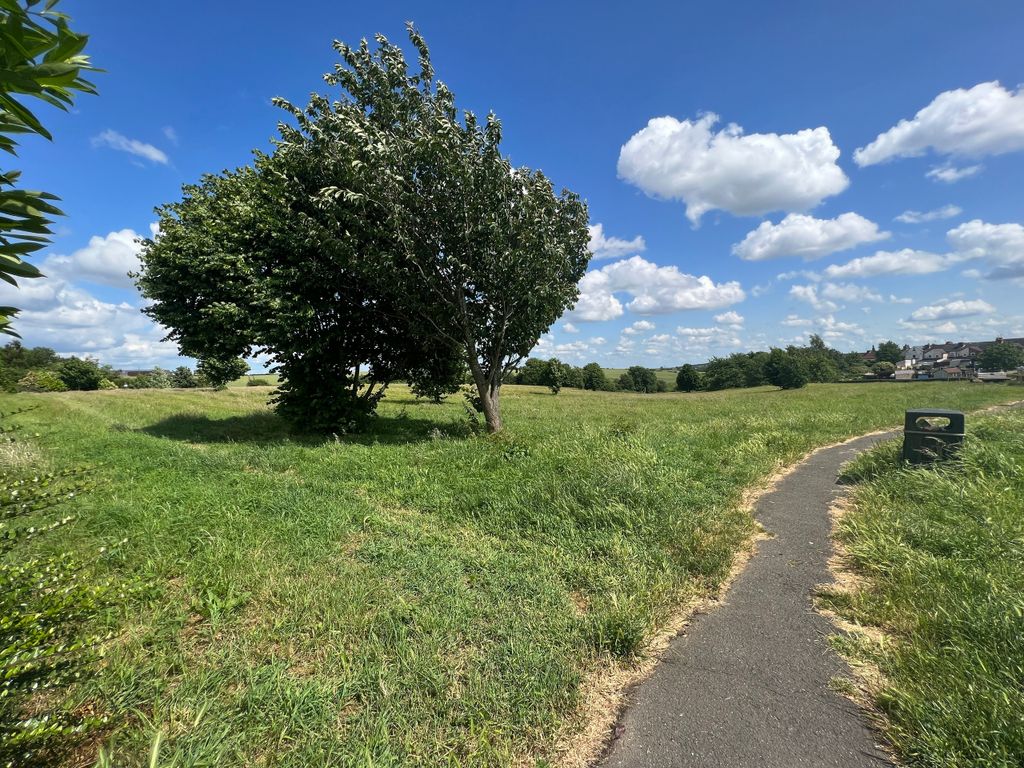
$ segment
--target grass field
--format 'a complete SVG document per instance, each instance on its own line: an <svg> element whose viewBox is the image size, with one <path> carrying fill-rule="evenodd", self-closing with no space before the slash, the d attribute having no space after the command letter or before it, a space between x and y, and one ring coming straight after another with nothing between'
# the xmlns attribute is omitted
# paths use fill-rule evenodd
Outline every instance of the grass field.
<svg viewBox="0 0 1024 768"><path fill-rule="evenodd" d="M939 469L900 469L895 462L898 446L890 444L862 458L847 473L858 482L851 511L841 518L839 534L849 553L850 564L861 580L857 590L832 596L828 601L843 617L877 631L840 643L853 662L882 673L866 677L867 693L883 716L884 730L906 765L1007 768L1024 765L1024 411L1018 410L971 419L962 464Z"/></svg>
<svg viewBox="0 0 1024 768"><path fill-rule="evenodd" d="M785 392L766 388L713 393L646 395L507 387L503 400L508 430L497 438L471 432L461 402L425 405L398 388L384 401L371 434L324 439L292 437L265 404L268 389L238 388L219 392L150 390L3 396L0 410L38 406L16 418L32 438L41 466L95 465L100 486L74 503L78 519L57 543L93 559L99 571L153 584L109 624L117 633L106 652L104 674L80 686L72 703L110 714L115 724L106 735L117 766L148 766L150 743L162 733L160 766L541 765L556 760L558 735L578 728L582 687L590 673L613 664L629 665L661 623L691 597L715 589L754 526L741 506L743 491L815 446L900 422L904 408L927 405L971 409L1019 396L1020 390L993 385L909 384L902 386L821 385ZM99 548L124 538L128 543L97 558Z"/></svg>
<svg viewBox="0 0 1024 768"><path fill-rule="evenodd" d="M675 390L678 369L669 369L661 370L655 369L655 373L659 381L664 381L668 386L670 391ZM627 372L627 368L605 368L604 371L607 378L610 382L616 382L622 374Z"/></svg>

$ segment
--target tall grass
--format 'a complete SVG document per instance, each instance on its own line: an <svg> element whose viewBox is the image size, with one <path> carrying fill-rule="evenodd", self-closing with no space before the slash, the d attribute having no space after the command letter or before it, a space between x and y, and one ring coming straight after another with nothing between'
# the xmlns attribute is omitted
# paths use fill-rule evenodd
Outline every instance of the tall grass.
<svg viewBox="0 0 1024 768"><path fill-rule="evenodd" d="M508 431L495 438L472 433L461 403L421 404L400 388L388 396L370 434L321 439L293 436L265 405L266 391L241 387L220 392L126 391L4 397L41 406L23 418L39 438L37 449L52 467L99 460L105 484L76 503L85 508L60 544L86 554L111 536L130 540L105 567L159 585L109 621L119 634L107 650L105 674L76 688L76 700L117 722L104 758L117 766L146 766L159 733L159 764L236 766L389 765L503 766L554 755L555 735L577 712L586 675L603 664L632 664L662 622L690 597L717 587L753 526L741 503L743 491L814 446L899 422L906 407L930 405L970 409L1011 397L1012 390L991 386L909 384L901 387L824 385L789 392L761 389L719 393L646 395L509 387L504 399Z"/></svg>
<svg viewBox="0 0 1024 768"><path fill-rule="evenodd" d="M867 687L883 719L885 732L906 764L918 766L1009 768L1024 765L1024 411L1014 411L971 420L962 461L937 468L900 468L895 445L888 445L864 457L848 471L857 482L853 511L842 518L838 532L862 581L856 591L831 595L830 601L848 620L882 629L882 634L844 640L839 644L855 663L868 662L882 674Z"/></svg>

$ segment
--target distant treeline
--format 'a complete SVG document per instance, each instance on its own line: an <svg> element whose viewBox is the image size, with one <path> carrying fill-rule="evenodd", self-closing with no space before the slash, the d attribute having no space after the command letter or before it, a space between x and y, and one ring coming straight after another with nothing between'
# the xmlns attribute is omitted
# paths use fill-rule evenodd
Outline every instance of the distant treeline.
<svg viewBox="0 0 1024 768"><path fill-rule="evenodd" d="M807 347L788 346L784 349L733 354L727 357L714 358L703 366L683 365L676 373L675 391L714 391L726 389L774 385L786 389L798 388L808 384L860 380L869 370L860 353L844 353L828 347L819 336L813 334ZM547 360L531 358L512 375L511 381L518 384L547 386L557 393L562 387L609 391L662 392L672 389L665 380L659 380L655 370L635 365L613 380L597 362L578 368L555 359Z"/></svg>
<svg viewBox="0 0 1024 768"><path fill-rule="evenodd" d="M0 389L9 392L54 392L72 390L163 388L179 387L190 388L208 385L203 375L194 373L189 367L181 366L172 371L155 368L151 371L131 376L123 376L111 366L101 364L89 358L63 357L48 347L27 347L15 340L0 348Z"/></svg>

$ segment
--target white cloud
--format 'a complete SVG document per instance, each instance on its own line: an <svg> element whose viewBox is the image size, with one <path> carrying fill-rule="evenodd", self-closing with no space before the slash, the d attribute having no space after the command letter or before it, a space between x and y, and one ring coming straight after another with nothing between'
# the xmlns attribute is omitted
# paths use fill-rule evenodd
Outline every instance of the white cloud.
<svg viewBox="0 0 1024 768"><path fill-rule="evenodd" d="M821 295L825 298L839 301L856 302L870 301L877 302L883 301L883 296L863 286L847 283L836 283L826 282L821 287Z"/></svg>
<svg viewBox="0 0 1024 768"><path fill-rule="evenodd" d="M569 333L576 333L579 331L578 327L570 322L565 322L562 327L564 332Z"/></svg>
<svg viewBox="0 0 1024 768"><path fill-rule="evenodd" d="M162 130L162 132L167 139L174 145L177 146L179 142L179 139L175 129L171 126L165 126Z"/></svg>
<svg viewBox="0 0 1024 768"><path fill-rule="evenodd" d="M976 175L982 171L984 166L979 164L962 167L957 167L947 164L933 167L926 172L926 177L933 180L951 184L963 179Z"/></svg>
<svg viewBox="0 0 1024 768"><path fill-rule="evenodd" d="M871 256L856 258L843 265L831 265L823 271L828 278L865 278L883 275L917 275L934 273L948 269L952 262L949 256L911 249L903 249L899 251L879 251Z"/></svg>
<svg viewBox="0 0 1024 768"><path fill-rule="evenodd" d="M714 317L715 322L722 325L737 326L742 326L744 323L744 317L735 311L729 311L715 316Z"/></svg>
<svg viewBox="0 0 1024 768"><path fill-rule="evenodd" d="M793 285L789 292L792 297L805 302L811 305L814 310L821 312L831 312L838 309L838 305L831 301L819 295L817 287L813 285Z"/></svg>
<svg viewBox="0 0 1024 768"><path fill-rule="evenodd" d="M595 260L618 258L628 255L642 252L647 248L643 237L638 235L631 240L605 236L602 223L599 223L588 227L590 238L588 248Z"/></svg>
<svg viewBox="0 0 1024 768"><path fill-rule="evenodd" d="M981 314L991 314L997 310L994 306L983 300L956 300L938 303L921 307L911 313L910 320L917 322L930 321L973 316Z"/></svg>
<svg viewBox="0 0 1024 768"><path fill-rule="evenodd" d="M613 319L622 315L625 307L615 293L626 293L632 296L625 308L642 315L660 314L689 309L718 309L743 301L746 295L738 282L715 283L707 276L698 277L684 273L674 266L661 267L637 255L587 273L580 282L580 299L570 314L574 320L595 321Z"/></svg>
<svg viewBox="0 0 1024 768"><path fill-rule="evenodd" d="M743 259L753 261L789 256L799 256L806 260L815 259L862 244L888 238L891 233L879 231L878 225L853 212L847 212L833 219L819 219L809 215L789 214L777 224L766 221L747 234L743 242L733 245L732 252Z"/></svg>
<svg viewBox="0 0 1024 768"><path fill-rule="evenodd" d="M635 321L632 325L623 329L622 333L628 335L637 335L641 333L650 331L655 329L656 327L654 323L645 320Z"/></svg>
<svg viewBox="0 0 1024 768"><path fill-rule="evenodd" d="M791 314L781 321L782 325L789 327L809 329L829 342L845 342L852 343L861 339L866 335L862 327L855 323L851 323L838 320L831 314L813 318L806 318ZM795 343L806 343L806 335L795 338Z"/></svg>
<svg viewBox="0 0 1024 768"><path fill-rule="evenodd" d="M618 164L618 175L651 196L684 201L688 217L695 226L706 211L721 209L737 215L759 215L778 210L801 211L815 206L827 197L840 193L848 186L849 181L836 162L840 154L826 127L802 130L794 134L745 134L736 123L714 132L719 116L706 112L695 120L678 120L670 116L653 118L621 148Z"/></svg>
<svg viewBox="0 0 1024 768"><path fill-rule="evenodd" d="M923 223L955 217L962 213L962 209L958 206L950 204L940 208L925 212L910 210L905 211L901 214L895 217L895 221L911 224Z"/></svg>
<svg viewBox="0 0 1024 768"><path fill-rule="evenodd" d="M71 281L82 280L131 289L134 283L128 276L128 271L137 271L140 265L138 256L140 248L136 241L140 236L132 229L123 229L104 236L92 236L87 246L74 252L69 256L51 255L39 266L45 275Z"/></svg>
<svg viewBox="0 0 1024 768"><path fill-rule="evenodd" d="M854 161L861 166L868 166L894 158L918 156L930 149L940 154L971 156L996 155L1024 149L1024 90L1013 92L1004 88L996 81L981 83L969 89L960 88L941 93L910 120L904 119L864 147L854 151Z"/></svg>
<svg viewBox="0 0 1024 768"><path fill-rule="evenodd" d="M97 147L106 147L131 154L159 164L169 164L169 158L163 151L154 146L135 139L131 139L115 131L108 129L92 138L92 146Z"/></svg>
<svg viewBox="0 0 1024 768"><path fill-rule="evenodd" d="M985 276L989 279L1024 278L1024 227L1016 223L992 224L976 219L960 225L947 233L947 238L954 249L964 258L983 258L994 268Z"/></svg>
<svg viewBox="0 0 1024 768"><path fill-rule="evenodd" d="M950 320L946 322L933 327L933 330L938 333L949 334L958 332L958 326Z"/></svg>

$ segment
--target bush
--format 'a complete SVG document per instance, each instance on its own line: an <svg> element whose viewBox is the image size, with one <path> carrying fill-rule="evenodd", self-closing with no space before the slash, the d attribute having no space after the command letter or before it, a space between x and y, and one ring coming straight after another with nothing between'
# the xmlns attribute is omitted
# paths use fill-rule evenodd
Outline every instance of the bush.
<svg viewBox="0 0 1024 768"><path fill-rule="evenodd" d="M268 378L263 378L250 376L246 383L246 387L272 386L272 382Z"/></svg>
<svg viewBox="0 0 1024 768"><path fill-rule="evenodd" d="M56 373L68 389L74 390L91 391L99 388L100 382L103 378L103 374L95 361L72 357L63 361L57 366Z"/></svg>
<svg viewBox="0 0 1024 768"><path fill-rule="evenodd" d="M117 389L117 387L112 381L107 378L104 378L100 381L98 389L103 390L108 390Z"/></svg>
<svg viewBox="0 0 1024 768"><path fill-rule="evenodd" d="M582 388L596 391L608 389L608 382L603 368L596 362L585 364L581 371L582 377Z"/></svg>
<svg viewBox="0 0 1024 768"><path fill-rule="evenodd" d="M880 379L886 379L890 378L894 375L896 368L894 364L890 362L883 361L875 363L871 368L871 371Z"/></svg>
<svg viewBox="0 0 1024 768"><path fill-rule="evenodd" d="M31 392L60 392L65 391L69 388L54 372L46 370L34 370L28 372L24 377L17 382L18 391Z"/></svg>
<svg viewBox="0 0 1024 768"><path fill-rule="evenodd" d="M242 358L236 358L223 360L211 358L207 358L200 361L197 368L197 372L208 385L216 389L223 389L231 382L239 378L247 373L249 366Z"/></svg>
<svg viewBox="0 0 1024 768"><path fill-rule="evenodd" d="M703 375L693 365L685 364L679 369L676 379L676 389L683 392L688 392L697 391L703 388Z"/></svg>
<svg viewBox="0 0 1024 768"><path fill-rule="evenodd" d="M765 364L765 375L768 382L783 389L798 389L807 385L809 377L806 365L798 353L785 351L776 348L771 351Z"/></svg>
<svg viewBox="0 0 1024 768"><path fill-rule="evenodd" d="M196 388L199 384L197 377L187 366L178 366L170 375L171 385L176 388Z"/></svg>
<svg viewBox="0 0 1024 768"><path fill-rule="evenodd" d="M87 486L80 471L18 479L5 471L0 478L0 765L34 765L64 749L103 720L97 716L76 714L61 708L59 698L40 695L79 679L92 668L102 637L83 634L81 629L112 603L114 592L110 583L92 583L79 563L69 556L31 557L21 551L30 540L51 532L69 522L70 518L38 520ZM30 525L13 526L14 519L29 517Z"/></svg>

